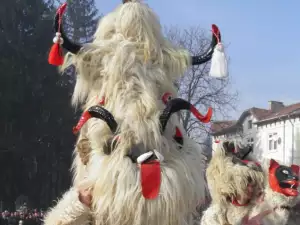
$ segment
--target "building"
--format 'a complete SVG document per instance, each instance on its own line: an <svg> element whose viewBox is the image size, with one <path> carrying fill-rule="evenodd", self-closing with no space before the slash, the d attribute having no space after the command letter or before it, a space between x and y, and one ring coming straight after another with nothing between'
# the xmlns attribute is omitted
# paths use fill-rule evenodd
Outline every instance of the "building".
<svg viewBox="0 0 300 225"><path fill-rule="evenodd" d="M214 149L217 140L238 140L245 144L253 144L253 152L249 155L258 160L262 159L264 157L274 159L287 164L296 164L300 165L300 103L285 106L282 102L274 101L269 101L269 109L263 109L254 107L244 111L237 121L213 121L211 126L212 144Z"/></svg>

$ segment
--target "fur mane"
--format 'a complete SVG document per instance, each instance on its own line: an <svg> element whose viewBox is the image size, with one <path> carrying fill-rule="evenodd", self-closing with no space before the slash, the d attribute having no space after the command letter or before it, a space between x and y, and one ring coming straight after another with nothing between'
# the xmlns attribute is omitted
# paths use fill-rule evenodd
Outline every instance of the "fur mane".
<svg viewBox="0 0 300 225"><path fill-rule="evenodd" d="M233 161L239 160L233 155L228 154L223 148L220 142L209 164L206 172L209 190L210 190L213 202L224 204L228 204L228 198L235 199L239 196L242 198L244 198L247 192L247 186L249 183L249 179L250 179L257 184L259 190L263 188L264 180L264 176L262 172L254 164L247 166L238 164Z"/></svg>
<svg viewBox="0 0 300 225"><path fill-rule="evenodd" d="M94 41L77 55L73 55L65 61L64 68L71 63L75 66L78 75L73 95L73 106L81 105L85 111L90 106L97 104L104 95L106 99L105 108L113 114L118 123L123 125L118 129L126 136L139 136L132 138L128 141L135 141L142 142L147 145L154 141L154 146L162 142L160 137L158 121L159 112L164 107L160 100L163 93L169 92L176 96L177 91L173 84L186 70L189 64L189 55L186 50L173 47L170 42L163 37L161 26L156 16L148 6L138 1L134 1L120 5L117 9L110 14L102 18L99 24L99 28L95 35ZM108 135L109 131L103 122L94 121L95 124L99 124L99 128ZM87 131L94 134L97 131ZM133 134L132 131L140 131Z"/></svg>
<svg viewBox="0 0 300 225"><path fill-rule="evenodd" d="M126 89L132 91L134 83L140 83L137 92L144 88L150 90L157 95L162 93L157 93L157 89L171 90L175 95L176 90L173 86L173 82L183 74L189 64L190 55L186 50L175 47L163 36L161 26L157 17L151 9L146 5L137 1L132 1L121 5L111 13L101 19L97 30L94 37L94 41L91 43L77 55L69 54L62 68L63 70L71 64L75 66L78 74L72 102L76 105L95 100L95 96L106 94L106 97L116 100L116 94L120 92L120 89L124 89L124 82L132 81L132 86L128 85Z"/></svg>
<svg viewBox="0 0 300 225"><path fill-rule="evenodd" d="M92 156L94 166L91 170L96 180L93 195L94 208L97 215L101 215L99 224L111 225L116 224L170 224L180 225L184 222L184 218L196 209L197 202L204 198L206 190L204 183L204 158L201 151L194 151L200 146L196 146L192 141L186 141L184 148L185 154L177 152L164 156L168 159L162 165L162 179L160 195L156 200L147 200L141 195L140 178L139 168L131 162L129 158L123 158L120 161L118 156L105 156L101 164L97 163L100 157L96 155ZM175 146L172 146L175 151ZM202 161L197 160L202 159Z"/></svg>

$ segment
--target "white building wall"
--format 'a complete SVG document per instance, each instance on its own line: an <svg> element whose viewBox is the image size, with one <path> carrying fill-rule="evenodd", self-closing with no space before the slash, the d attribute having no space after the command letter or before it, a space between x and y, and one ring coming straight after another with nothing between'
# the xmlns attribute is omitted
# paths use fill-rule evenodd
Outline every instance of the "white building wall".
<svg viewBox="0 0 300 225"><path fill-rule="evenodd" d="M253 123L252 129L248 129L248 121L251 120L256 123L256 119L252 116L249 116L244 120L243 125L243 133L236 134L234 133L218 136L212 138L212 143L213 151L217 146L216 140L222 141L223 140L235 140L242 141L245 145L249 139L253 138L254 150L249 156L256 159L256 160L260 161L264 158L272 158L280 162L284 163L288 165L293 163L294 164L300 165L300 120L299 118L280 121L261 126L257 126ZM273 141L273 146L271 150L269 148L269 141L271 138ZM277 143L276 149L274 149L274 142L278 142ZM272 134L272 138L268 137ZM281 139L281 143L279 143L279 139Z"/></svg>
<svg viewBox="0 0 300 225"><path fill-rule="evenodd" d="M251 116L246 117L244 121L243 122L243 134L242 132L243 139L243 143L246 144L250 142L251 143L255 143L256 140L257 126L254 124L253 123L257 122L257 120L254 116L250 115ZM249 126L249 121L252 121L252 127L250 129Z"/></svg>
<svg viewBox="0 0 300 225"><path fill-rule="evenodd" d="M284 137L283 122L275 122L277 123L266 124L268 125L259 126L258 129L256 140L257 140L255 144L254 149L253 155L259 161L264 158L272 158L278 161L285 162L283 149L287 144L283 137ZM269 140L269 135L272 135L272 140L278 142L278 139L281 138L281 143L277 145L275 150L273 145L272 150L269 149L269 141L271 138Z"/></svg>
<svg viewBox="0 0 300 225"><path fill-rule="evenodd" d="M286 164L292 164L292 163L300 165L300 121L298 117L297 119L293 119L276 122L258 127L258 129L254 151L254 155L258 160L264 157L267 158L272 158ZM271 150L269 147L269 142L271 138L273 141L273 146ZM275 150L274 148L274 142L278 142ZM269 136L272 135L272 138ZM281 142L279 143L280 138Z"/></svg>
<svg viewBox="0 0 300 225"><path fill-rule="evenodd" d="M242 126L243 127L243 131L235 133L228 133L224 135L216 136L212 138L212 148L213 150L216 149L217 145L218 144L214 141L224 141L222 140L236 141L244 144L251 143L255 143L256 139L257 128L255 124L253 124L253 123L257 121L256 118L251 115L244 119ZM249 129L249 120L251 120L252 121L252 128Z"/></svg>

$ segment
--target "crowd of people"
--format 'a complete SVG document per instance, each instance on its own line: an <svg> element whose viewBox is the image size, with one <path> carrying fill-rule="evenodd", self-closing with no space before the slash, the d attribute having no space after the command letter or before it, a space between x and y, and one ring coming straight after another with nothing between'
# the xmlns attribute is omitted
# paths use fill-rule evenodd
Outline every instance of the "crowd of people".
<svg viewBox="0 0 300 225"><path fill-rule="evenodd" d="M18 212L20 211L13 212L5 211L1 213L0 218L0 225L41 225L42 223L43 216L43 212L36 209L34 210L29 210L26 212Z"/></svg>

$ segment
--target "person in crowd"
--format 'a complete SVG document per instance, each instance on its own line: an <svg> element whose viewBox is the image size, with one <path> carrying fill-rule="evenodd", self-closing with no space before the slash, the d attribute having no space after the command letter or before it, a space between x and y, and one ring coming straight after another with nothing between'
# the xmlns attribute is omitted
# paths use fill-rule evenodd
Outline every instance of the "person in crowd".
<svg viewBox="0 0 300 225"><path fill-rule="evenodd" d="M8 225L15 225L17 222L17 220L15 216L14 217L14 213L10 213L10 215L8 219Z"/></svg>
<svg viewBox="0 0 300 225"><path fill-rule="evenodd" d="M43 213L41 210L34 209L36 210L29 210L26 212L17 212L19 211L14 212L4 211L5 212L0 212L0 225L42 225Z"/></svg>

